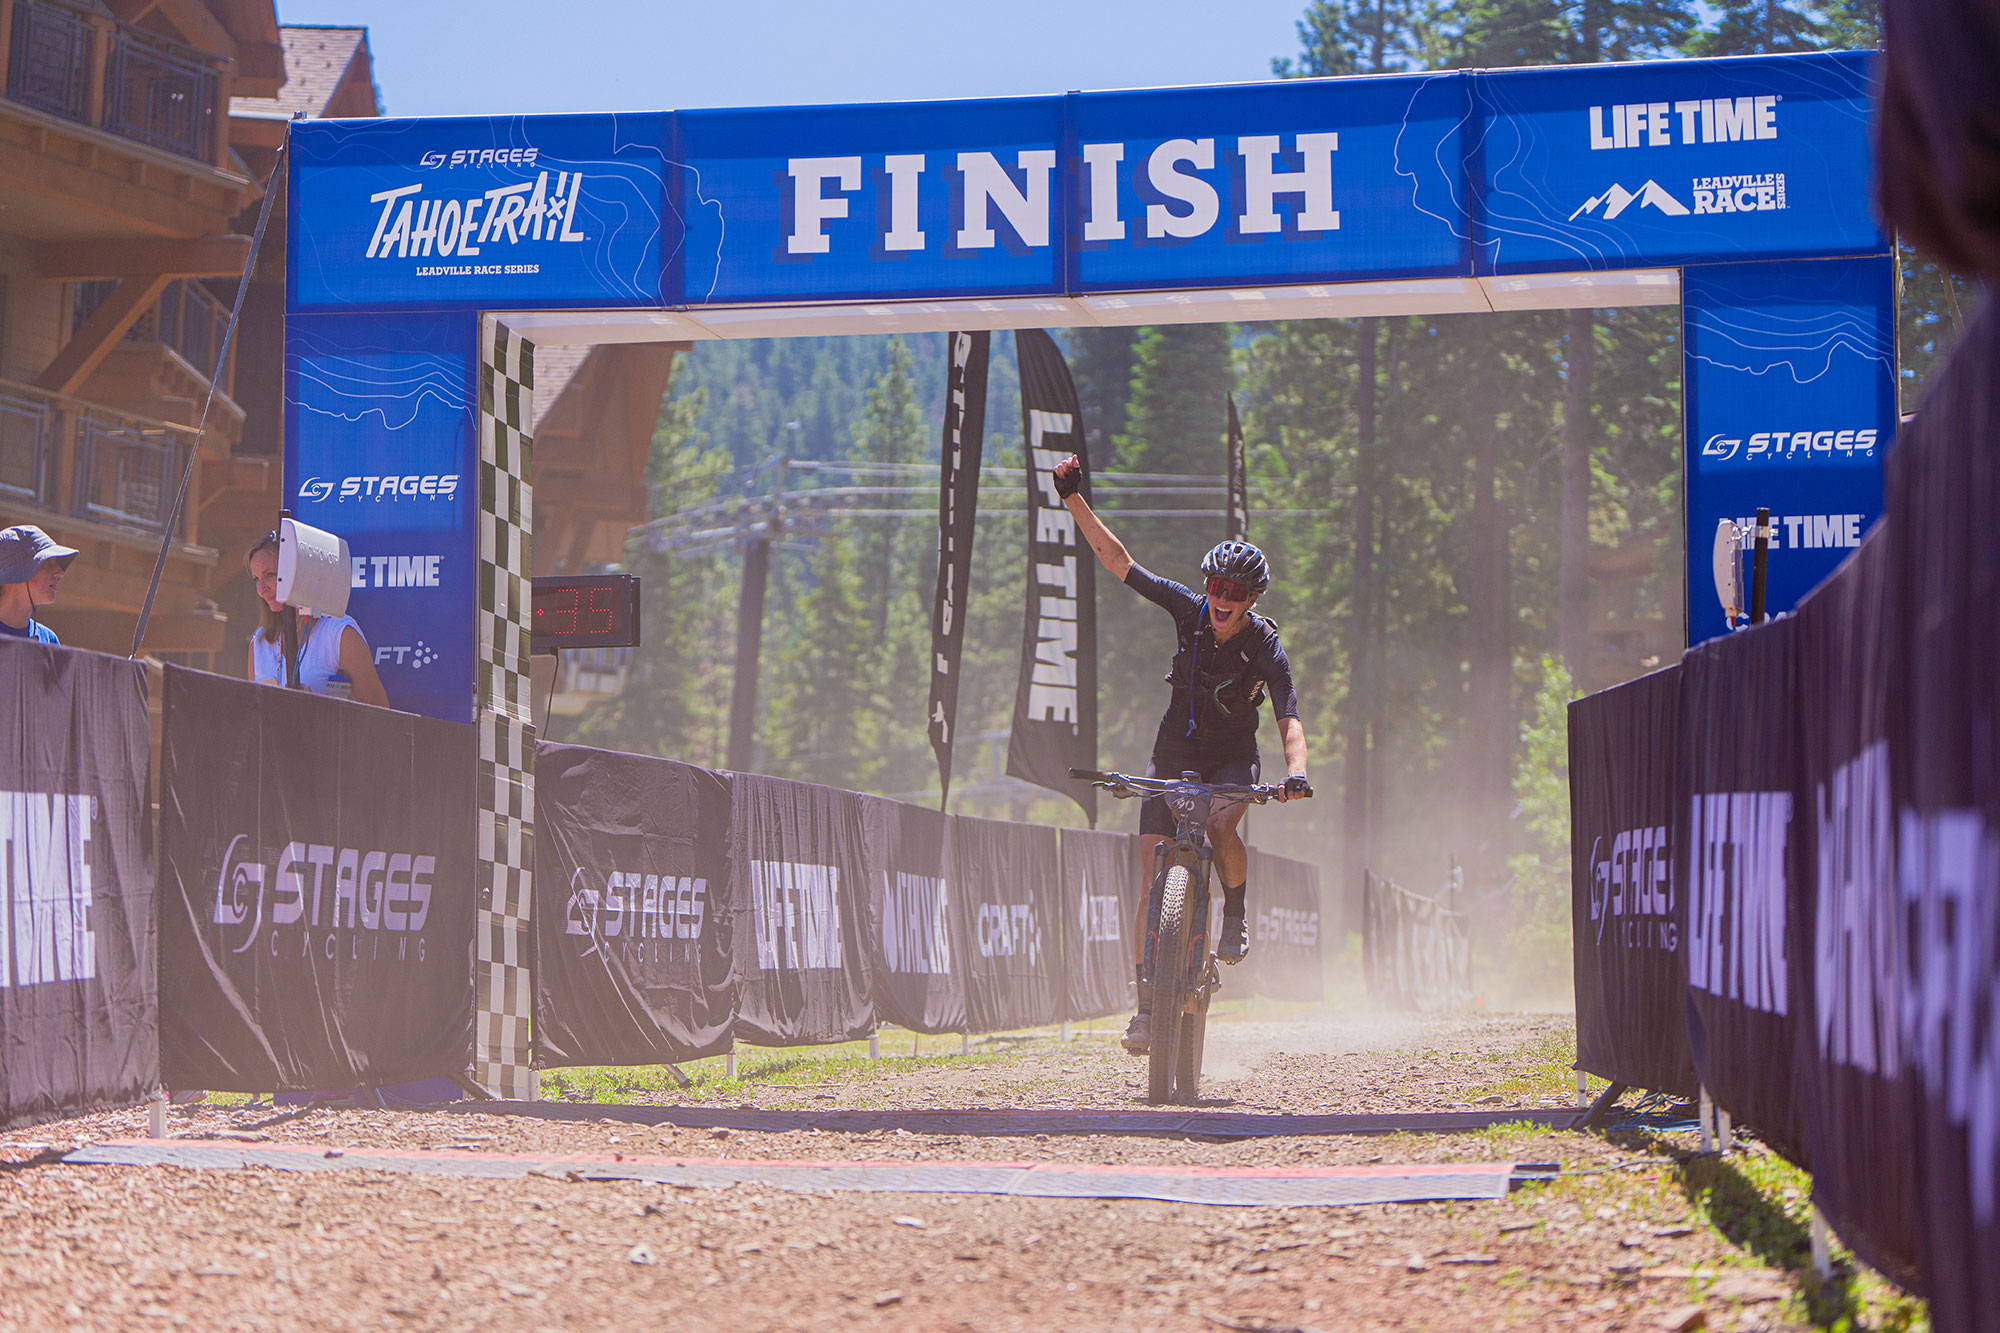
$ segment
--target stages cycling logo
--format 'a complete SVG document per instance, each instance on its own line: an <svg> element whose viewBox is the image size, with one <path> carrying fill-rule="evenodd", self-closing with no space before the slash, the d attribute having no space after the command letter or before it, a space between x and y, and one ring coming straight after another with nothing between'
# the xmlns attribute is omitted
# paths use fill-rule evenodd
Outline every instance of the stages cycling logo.
<svg viewBox="0 0 2000 1333"><path fill-rule="evenodd" d="M706 878L630 871L609 871L602 891L585 883L586 869L578 866L571 875L565 914L564 935L590 941L579 957L615 955L625 963L650 963L692 960L703 932L709 884Z"/></svg>
<svg viewBox="0 0 2000 1333"><path fill-rule="evenodd" d="M450 500L457 495L460 479L458 474L405 474L401 475L358 475L335 479L314 476L300 483L297 498L303 503L342 502L352 500L392 501L411 500Z"/></svg>
<svg viewBox="0 0 2000 1333"><path fill-rule="evenodd" d="M423 933L432 901L436 856L412 852L289 841L275 858L268 858L248 834L237 834L225 848L216 880L210 922L223 928L223 943L230 954L243 954L260 947L272 957L322 957L326 959L425 961L426 945Z"/></svg>
<svg viewBox="0 0 2000 1333"><path fill-rule="evenodd" d="M1765 461L1843 457L1873 458L1880 435L1876 429L1839 429L1756 432L1747 434L1715 433L1704 439L1700 453L1703 458L1718 461Z"/></svg>
<svg viewBox="0 0 2000 1333"><path fill-rule="evenodd" d="M1601 836L1593 840L1591 855L1590 921L1595 925L1596 944L1602 948L1608 934L1614 944L1628 948L1674 951L1679 945L1679 929L1673 918L1674 901L1671 852L1664 824L1618 832L1608 843Z"/></svg>

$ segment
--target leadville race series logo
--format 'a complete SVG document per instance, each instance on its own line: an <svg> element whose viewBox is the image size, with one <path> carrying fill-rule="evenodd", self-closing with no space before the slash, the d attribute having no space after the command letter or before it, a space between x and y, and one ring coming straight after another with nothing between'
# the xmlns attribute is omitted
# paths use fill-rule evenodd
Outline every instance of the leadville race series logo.
<svg viewBox="0 0 2000 1333"><path fill-rule="evenodd" d="M260 948L274 958L322 957L328 960L424 962L427 946L423 933L433 897L436 856L408 851L345 847L296 841L287 843L275 858L267 857L248 834L237 834L224 852L215 886L210 922L223 928L223 943L232 956Z"/></svg>

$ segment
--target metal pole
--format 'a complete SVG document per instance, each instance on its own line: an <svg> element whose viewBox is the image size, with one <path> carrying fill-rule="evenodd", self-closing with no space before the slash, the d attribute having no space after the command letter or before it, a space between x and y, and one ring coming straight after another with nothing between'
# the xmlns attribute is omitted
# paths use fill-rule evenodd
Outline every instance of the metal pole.
<svg viewBox="0 0 2000 1333"><path fill-rule="evenodd" d="M751 540L746 551L738 610L735 660L726 766L733 771L746 772L754 768L755 717L764 607L769 574L770 537L766 535Z"/></svg>
<svg viewBox="0 0 2000 1333"><path fill-rule="evenodd" d="M1750 624L1757 625L1765 622L1766 590L1769 540L1771 535L1770 510L1766 507L1759 507L1756 512L1750 603Z"/></svg>
<svg viewBox="0 0 2000 1333"><path fill-rule="evenodd" d="M1809 1209L1809 1233L1812 1264L1817 1275L1823 1280L1833 1277L1833 1267L1830 1253L1829 1230L1821 1211L1815 1203Z"/></svg>

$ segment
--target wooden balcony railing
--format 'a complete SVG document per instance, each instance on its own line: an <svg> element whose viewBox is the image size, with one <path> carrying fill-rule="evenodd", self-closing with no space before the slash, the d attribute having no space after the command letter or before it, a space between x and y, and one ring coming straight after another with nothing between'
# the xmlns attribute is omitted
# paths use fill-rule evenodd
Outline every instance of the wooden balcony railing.
<svg viewBox="0 0 2000 1333"><path fill-rule="evenodd" d="M216 355L227 328L229 309L196 280L177 280L169 284L154 308L141 316L124 335L125 344L153 344L172 348L205 380L214 372ZM71 331L79 330L117 285L115 280L75 283L71 317ZM226 395L232 390L235 348L232 344L217 388Z"/></svg>
<svg viewBox="0 0 2000 1333"><path fill-rule="evenodd" d="M188 451L197 441L192 428L141 417L15 382L0 379L0 496L13 502L8 508L31 507L48 513L109 524L156 537L163 534ZM179 536L182 541L192 541L191 517L184 516Z"/></svg>
<svg viewBox="0 0 2000 1333"><path fill-rule="evenodd" d="M225 92L220 62L202 52L56 0L12 0L5 88L8 100L170 153L220 166L224 147L218 135Z"/></svg>

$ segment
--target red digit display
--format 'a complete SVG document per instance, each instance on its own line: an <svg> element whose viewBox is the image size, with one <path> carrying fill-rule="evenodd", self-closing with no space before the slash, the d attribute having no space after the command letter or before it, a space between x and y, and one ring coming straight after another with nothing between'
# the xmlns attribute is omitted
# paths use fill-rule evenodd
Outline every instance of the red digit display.
<svg viewBox="0 0 2000 1333"><path fill-rule="evenodd" d="M629 574L538 577L533 580L531 611L532 652L555 652L565 648L635 646L639 641L638 579Z"/></svg>

